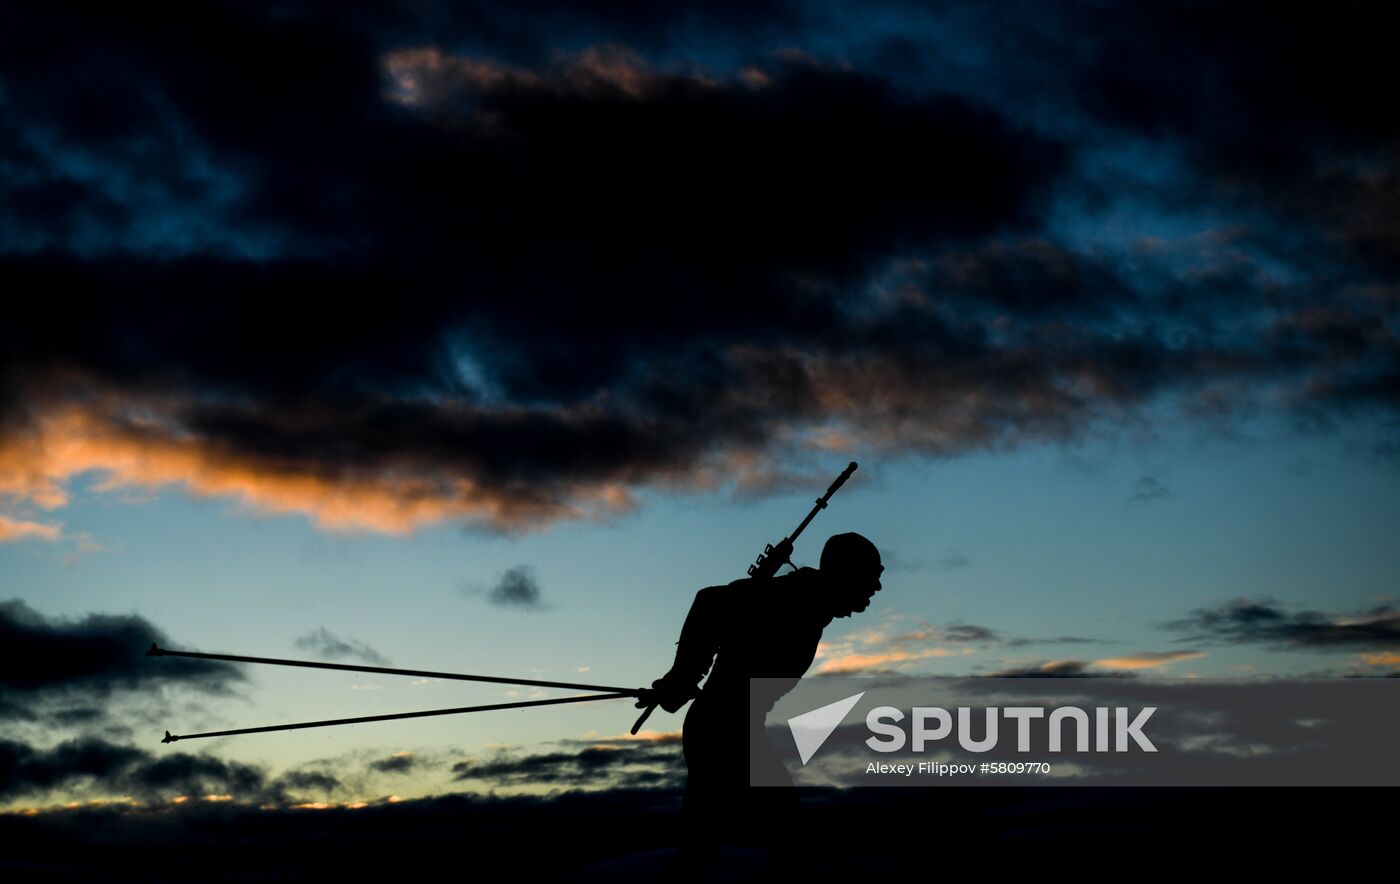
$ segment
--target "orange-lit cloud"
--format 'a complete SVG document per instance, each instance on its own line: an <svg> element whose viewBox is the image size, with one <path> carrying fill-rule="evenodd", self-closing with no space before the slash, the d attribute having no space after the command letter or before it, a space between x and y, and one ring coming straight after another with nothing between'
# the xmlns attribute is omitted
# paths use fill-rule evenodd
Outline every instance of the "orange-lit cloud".
<svg viewBox="0 0 1400 884"><path fill-rule="evenodd" d="M804 464L799 468L776 468L762 445L720 445L636 466L624 461L580 476L503 477L470 460L481 453L465 450L461 458L409 450L341 459L330 453L323 459L312 452L283 453L274 446L258 448L190 430L183 419L193 403L172 397L140 397L111 393L74 402L53 401L36 408L24 429L0 435L0 497L54 511L70 504L74 478L94 473L89 492L146 500L165 489L233 501L239 511L254 515L303 515L324 531L402 534L441 522L461 522L514 533L538 529L561 520L604 519L631 512L637 505L633 488L645 485L669 492L697 492L732 487L740 494L761 494L788 487L816 487L831 477ZM445 401L432 406L441 421L496 428L547 422L586 440L595 424L611 430L616 418L592 405L536 410L506 406L490 409ZM0 517L0 541L27 538L64 539L60 526ZM266 415L267 427L295 435L303 417ZM100 543L79 537L77 556L102 550Z"/></svg>
<svg viewBox="0 0 1400 884"><path fill-rule="evenodd" d="M396 50L385 55L381 60L382 69L388 82L387 98L401 105L418 108L428 108L450 98L455 91L464 87L472 89L496 88L513 83L532 83L536 77L528 71L466 57L448 55L434 47Z"/></svg>
<svg viewBox="0 0 1400 884"><path fill-rule="evenodd" d="M971 652L966 650L961 651L945 648L925 648L915 651L891 651L879 653L859 653L855 652L838 654L822 660L815 671L817 675L851 674L889 667L894 664L901 664L935 658L954 656Z"/></svg>
<svg viewBox="0 0 1400 884"><path fill-rule="evenodd" d="M1144 652L1123 657L1111 658L1094 661L1093 665L1101 668L1117 670L1141 670L1161 668L1182 661L1202 658L1208 655L1203 651L1172 651L1170 652Z"/></svg>
<svg viewBox="0 0 1400 884"><path fill-rule="evenodd" d="M62 538L62 525L48 524L11 518L0 514L0 543L17 541L34 538L52 542Z"/></svg>
<svg viewBox="0 0 1400 884"><path fill-rule="evenodd" d="M145 494L168 488L235 501L245 512L267 515L303 514L323 531L401 534L442 522L460 522L518 534L564 520L610 518L636 509L638 488L687 493L730 487L742 495L760 495L791 487L819 487L831 478L822 462L834 453L859 450L946 455L1073 436L1090 416L1115 402L1111 378L1099 375L1091 358L1075 359L1047 377L1030 349L1005 348L972 365L865 347L848 353L748 343L716 347L724 387L706 393L704 408L679 421L649 412L621 388L567 405L512 405L446 398L400 401L386 395L293 408L175 394L98 392L101 382L49 384L33 395L25 424L0 436L0 495L53 511L68 504L75 476L96 473L96 493ZM600 56L575 59L577 70L630 90L628 60ZM405 77L451 64L432 50L415 50L396 61ZM472 69L460 76L515 76L508 71ZM984 383L988 374L1011 379L998 387ZM82 399L53 391L83 386Z"/></svg>
<svg viewBox="0 0 1400 884"><path fill-rule="evenodd" d="M597 741L610 743L617 742L634 742L638 741L661 744L680 743L682 734L680 730L664 732L651 730L643 730L634 735L630 733L601 738Z"/></svg>
<svg viewBox="0 0 1400 884"><path fill-rule="evenodd" d="M411 108L432 111L474 93L487 93L508 89L582 96L611 95L640 101L674 81L692 88L715 85L714 81L698 74L670 75L649 68L641 57L622 46L601 46L564 56L544 74L489 60L446 53L435 47L403 48L386 53L379 61L386 81L385 97L390 101ZM751 75L741 78L752 85Z"/></svg>
<svg viewBox="0 0 1400 884"><path fill-rule="evenodd" d="M1392 651L1384 651L1380 652L1363 654L1362 658L1368 665L1377 666L1400 666L1400 652Z"/></svg>
<svg viewBox="0 0 1400 884"><path fill-rule="evenodd" d="M279 462L276 458L226 450L151 414L134 419L135 403L117 403L127 410L74 405L60 406L37 418L25 432L0 439L0 494L54 510L69 503L68 483L78 475L95 471L102 477L92 488L98 492L179 488L198 496L230 498L251 514L305 514L321 529L334 532L374 531L401 535L423 525L458 519L516 532L567 518L597 518L626 512L635 505L630 491L621 483L605 481L563 489L560 499L542 500L486 487L464 472L454 474L440 469L385 466L379 469L318 471L316 462ZM58 540L60 527L0 518L0 540L32 536Z"/></svg>
<svg viewBox="0 0 1400 884"><path fill-rule="evenodd" d="M911 630L896 631L892 628L900 617L890 617L886 623L849 632L838 641L818 643L815 675L839 675L906 667L920 661L957 656L965 656L975 652L960 635L957 627L945 630L923 622Z"/></svg>

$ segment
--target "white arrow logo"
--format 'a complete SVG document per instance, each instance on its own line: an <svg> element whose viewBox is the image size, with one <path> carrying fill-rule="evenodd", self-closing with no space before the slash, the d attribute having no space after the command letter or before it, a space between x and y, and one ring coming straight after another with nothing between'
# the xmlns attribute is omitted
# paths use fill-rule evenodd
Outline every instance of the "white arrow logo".
<svg viewBox="0 0 1400 884"><path fill-rule="evenodd" d="M862 692L852 696L792 718L788 721L801 761L804 766L829 737L865 693Z"/></svg>

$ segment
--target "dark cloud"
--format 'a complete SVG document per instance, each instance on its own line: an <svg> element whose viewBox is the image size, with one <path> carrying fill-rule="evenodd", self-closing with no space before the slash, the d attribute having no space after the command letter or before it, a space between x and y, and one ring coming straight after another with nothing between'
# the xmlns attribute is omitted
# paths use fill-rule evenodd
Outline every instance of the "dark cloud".
<svg viewBox="0 0 1400 884"><path fill-rule="evenodd" d="M1071 636L1043 637L1007 637L1002 632L983 626L972 624L952 624L931 633L925 630L917 631L907 635L894 637L894 641L919 641L937 637L939 641L958 642L972 642L988 644L999 644L1012 647L1034 644L1073 644L1096 643L1104 641L1099 639Z"/></svg>
<svg viewBox="0 0 1400 884"><path fill-rule="evenodd" d="M79 619L48 618L17 599L0 604L0 718L34 720L37 708L61 723L76 725L102 718L106 701L117 692L153 692L169 687L181 687L203 693L227 694L243 677L232 664L175 657L151 658L144 656L151 643L170 646L165 633L138 615L89 614Z"/></svg>
<svg viewBox="0 0 1400 884"><path fill-rule="evenodd" d="M103 720L106 715L105 710L95 707L75 707L56 710L50 713L50 718L57 723L64 726L70 726L92 724Z"/></svg>
<svg viewBox="0 0 1400 884"><path fill-rule="evenodd" d="M1214 607L1194 609L1187 617L1162 624L1163 628L1190 633L1182 641L1205 642L1250 643L1317 650L1354 651L1364 649L1391 650L1400 645L1400 613L1393 606L1383 605L1350 614L1304 611L1290 612L1272 600L1239 598Z"/></svg>
<svg viewBox="0 0 1400 884"><path fill-rule="evenodd" d="M373 761L369 766L371 770L376 772L401 774L409 772L419 765L419 760L411 753L402 753Z"/></svg>
<svg viewBox="0 0 1400 884"><path fill-rule="evenodd" d="M333 775L319 771L304 771L289 771L276 778L275 783L277 787L299 793L310 793L320 795L333 794L342 788L342 783Z"/></svg>
<svg viewBox="0 0 1400 884"><path fill-rule="evenodd" d="M36 721L38 716L29 708L21 705L0 693L0 721Z"/></svg>
<svg viewBox="0 0 1400 884"><path fill-rule="evenodd" d="M259 765L164 749L153 751L88 735L47 747L0 737L0 802L126 797L145 802L165 802L183 795L196 800L212 794L243 803L279 805L337 795L349 788L364 789L325 768L345 765L333 759L276 774ZM603 738L592 741L561 740L559 751L540 753L501 751L483 760L460 761L451 767L454 780L471 781L488 788L539 783L572 788L676 786L683 771L678 734L653 739ZM440 764L408 752L371 760L367 766L370 773L402 775Z"/></svg>
<svg viewBox="0 0 1400 884"><path fill-rule="evenodd" d="M125 771L149 759L148 753L133 747L119 746L93 739L63 743L50 750L41 750L24 743L0 739L0 798L9 799L66 786L73 780L91 778L111 778L114 773Z"/></svg>
<svg viewBox="0 0 1400 884"><path fill-rule="evenodd" d="M451 767L455 781L479 781L503 785L544 784L575 787L673 787L680 784L684 776L684 764L676 738L664 738L657 740L630 740L566 741L564 751L529 754L503 751L489 757L458 762Z"/></svg>
<svg viewBox="0 0 1400 884"><path fill-rule="evenodd" d="M788 2L654 8L645 4L550 5L540 14L491 3L397 5L351 12L322 3L130 6L11 4L0 23L1 285L9 294L10 357L0 369L0 494L61 507L73 475L106 468L118 483L239 494L258 510L305 513L326 528L402 531L445 518L507 531L628 511L642 487L778 489L835 450L938 456L1073 439L1101 425L1132 421L1165 398L1210 421L1279 401L1322 418L1400 407L1400 351L1384 269L1396 260L1395 117L1376 93L1384 53L1367 15L1311 6L1267 17L1233 1L1135 8L1110 17L1076 5L1016 4L1017 29L973 3L881 4L882 15ZM1133 223L1192 209L1217 220L1177 242L1139 234ZM1127 241L1088 246L1086 226ZM141 471L113 467L142 451Z"/></svg>
<svg viewBox="0 0 1400 884"><path fill-rule="evenodd" d="M1003 669L987 674L992 678L1134 678L1136 674L1126 671L1113 671L1094 667L1093 661L1071 660L1057 660Z"/></svg>
<svg viewBox="0 0 1400 884"><path fill-rule="evenodd" d="M840 667L823 670L818 670L810 676L816 678L829 678L834 679L852 677L873 677L896 676L904 674L897 670L884 666L874 666L864 667L849 665L844 665Z"/></svg>
<svg viewBox="0 0 1400 884"><path fill-rule="evenodd" d="M1006 644L1011 647L1035 644L1075 644L1102 643L1104 639L1099 639L1071 636L1061 636L1049 638L1030 638L1024 637L1008 639Z"/></svg>
<svg viewBox="0 0 1400 884"><path fill-rule="evenodd" d="M501 607L530 611L546 610L550 605L544 601L540 586L532 568L525 565L519 565L506 570L488 591L463 582L461 588L463 593L470 596L484 595L491 604Z"/></svg>
<svg viewBox="0 0 1400 884"><path fill-rule="evenodd" d="M1251 3L1223 2L1137 6L1094 27L1089 60L1079 75L1084 106L1105 124L1177 145L1202 176L1193 189L1209 192L1215 201L1244 200L1323 229L1353 255L1393 268L1400 251L1393 180L1400 118L1377 94L1387 55L1374 9L1354 3L1327 8L1287 2L1262 19Z"/></svg>
<svg viewBox="0 0 1400 884"><path fill-rule="evenodd" d="M489 601L497 606L531 609L538 609L543 606L540 587L531 569L525 566L519 566L506 571L488 594Z"/></svg>
<svg viewBox="0 0 1400 884"><path fill-rule="evenodd" d="M352 639L343 639L335 635L322 626L315 630L299 637L294 640L294 645L300 649L311 651L322 657L333 660L346 658L358 660L367 664L378 666L389 666L391 661L364 642Z"/></svg>
<svg viewBox="0 0 1400 884"><path fill-rule="evenodd" d="M997 640L997 632L988 628L970 624L959 624L947 627L943 633L943 640L954 642L988 642Z"/></svg>
<svg viewBox="0 0 1400 884"><path fill-rule="evenodd" d="M207 795L228 795L250 802L289 800L289 791L324 793L339 786L335 778L324 774L293 773L274 778L258 766L198 754L153 752L131 746L115 744L92 736L63 742L48 749L0 738L0 801L39 797L54 793L62 795L88 794L95 797L124 796L146 801L164 801L181 796L200 798Z"/></svg>
<svg viewBox="0 0 1400 884"><path fill-rule="evenodd" d="M1021 316L1049 315L1074 316L1081 313L1102 314L1130 306L1136 295L1131 284L1118 276L1120 271L1105 258L1075 252L1062 245L1039 238L1004 241L989 241L967 250L951 250L938 255L925 278L920 281L924 289L938 293L940 297L964 302L969 308Z"/></svg>

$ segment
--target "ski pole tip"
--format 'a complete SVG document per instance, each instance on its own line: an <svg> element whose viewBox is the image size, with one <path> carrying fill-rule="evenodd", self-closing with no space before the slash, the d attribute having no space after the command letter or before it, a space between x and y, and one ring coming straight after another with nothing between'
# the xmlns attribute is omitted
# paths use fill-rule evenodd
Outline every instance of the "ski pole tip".
<svg viewBox="0 0 1400 884"><path fill-rule="evenodd" d="M146 656L160 656L164 655L164 651L158 647L156 643L152 642L146 653Z"/></svg>
<svg viewBox="0 0 1400 884"><path fill-rule="evenodd" d="M177 736L172 736L170 732L167 729L161 742L163 743L170 743L178 740L180 738Z"/></svg>

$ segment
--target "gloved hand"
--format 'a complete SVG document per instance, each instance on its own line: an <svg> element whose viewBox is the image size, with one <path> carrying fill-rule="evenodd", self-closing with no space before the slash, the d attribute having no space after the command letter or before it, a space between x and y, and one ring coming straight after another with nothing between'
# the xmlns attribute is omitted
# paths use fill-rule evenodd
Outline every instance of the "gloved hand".
<svg viewBox="0 0 1400 884"><path fill-rule="evenodd" d="M675 713L698 693L698 686L685 684L668 675L654 681L651 689L643 689L635 704L636 708L646 708L656 704L670 713Z"/></svg>

